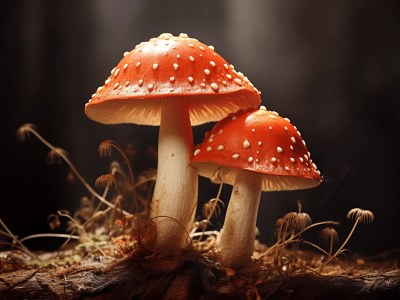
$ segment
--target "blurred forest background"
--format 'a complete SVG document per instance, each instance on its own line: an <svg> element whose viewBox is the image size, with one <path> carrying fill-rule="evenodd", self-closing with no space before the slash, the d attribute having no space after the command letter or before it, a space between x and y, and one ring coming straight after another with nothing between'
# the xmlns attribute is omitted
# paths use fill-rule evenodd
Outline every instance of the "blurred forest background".
<svg viewBox="0 0 400 300"><path fill-rule="evenodd" d="M301 200L304 211L309 213L314 221L335 220L342 222L338 230L343 240L353 223L345 218L349 208L362 207L375 213L375 223L360 226L348 246L354 253L373 254L390 249L400 249L399 145L400 105L400 1L344 0L328 1L205 0L201 1L79 0L4 1L0 12L0 74L2 112L1 125L1 184L0 217L19 236L50 231L46 219L48 215L62 208L72 211L78 208L80 197L88 195L78 182L67 180L68 169L66 165L46 165L45 158L48 150L34 138L23 143L16 140L16 130L22 123L33 122L50 142L65 149L84 177L93 185L97 176L106 173L111 159L98 157L97 147L104 139L113 139L125 147L132 143L137 150L137 159L133 169L137 172L156 165L148 147L157 147L158 128L133 125L106 126L89 120L84 115L84 105L126 51L130 50L137 44L165 32L176 34L184 32L206 44L214 45L217 52L247 76L262 93L262 104L288 118L299 128L318 167L326 180L320 187L307 191L263 193L258 220L261 241L272 244L275 219L296 208L296 201ZM199 214L202 203L216 195L218 187L201 178ZM195 143L201 142L204 134L213 124L194 127ZM58 246L49 240L40 240L29 244L34 248L48 249ZM229 199L231 187L225 185L222 196L226 204ZM214 223L221 226L222 218Z"/></svg>

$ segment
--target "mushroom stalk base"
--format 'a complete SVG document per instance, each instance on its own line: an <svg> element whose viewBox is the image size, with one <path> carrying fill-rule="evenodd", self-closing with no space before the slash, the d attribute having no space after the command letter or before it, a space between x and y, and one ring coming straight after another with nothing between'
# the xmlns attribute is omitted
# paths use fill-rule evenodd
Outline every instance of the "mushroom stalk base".
<svg viewBox="0 0 400 300"><path fill-rule="evenodd" d="M256 173L244 170L238 170L227 211L221 235L221 239L220 243L222 264L226 267L235 268L239 268L244 267L251 262L251 258L254 248L256 229L256 223L262 184L262 176Z"/></svg>
<svg viewBox="0 0 400 300"><path fill-rule="evenodd" d="M170 255L178 250L186 247L191 242L188 233L192 229L197 202L198 184L198 177L197 170L189 165L193 152L193 139L192 132L188 110L183 103L168 103L163 105L162 110L158 146L158 162L156 184L151 206L150 216L156 224L156 228L157 238L154 246L155 250L164 255Z"/></svg>

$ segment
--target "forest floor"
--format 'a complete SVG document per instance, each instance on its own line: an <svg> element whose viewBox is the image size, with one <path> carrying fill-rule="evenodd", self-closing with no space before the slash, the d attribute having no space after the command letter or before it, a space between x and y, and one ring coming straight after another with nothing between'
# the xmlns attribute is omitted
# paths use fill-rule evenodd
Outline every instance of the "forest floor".
<svg viewBox="0 0 400 300"><path fill-rule="evenodd" d="M354 255L332 261L321 270L327 257L312 251L288 250L278 259L274 251L255 260L252 265L239 271L223 267L219 262L219 253L215 248L201 253L193 249L171 258L163 258L156 255L138 251L120 258L97 253L84 252L78 244L76 247L60 252L37 254L36 260L18 251L0 252L0 299L221 299L384 299L400 299L400 269L398 265L399 252L389 251L373 257L362 257ZM255 258L266 251L266 246L256 243Z"/></svg>

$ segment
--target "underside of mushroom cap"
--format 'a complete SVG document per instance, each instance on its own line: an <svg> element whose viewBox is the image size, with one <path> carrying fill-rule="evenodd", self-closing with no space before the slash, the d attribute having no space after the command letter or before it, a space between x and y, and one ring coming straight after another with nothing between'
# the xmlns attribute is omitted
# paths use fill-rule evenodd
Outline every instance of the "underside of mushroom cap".
<svg viewBox="0 0 400 300"><path fill-rule="evenodd" d="M183 104L188 108L190 120L192 126L199 125L208 122L214 122L220 120L225 117L231 112L241 110L246 104L248 108L260 104L256 101L249 101L246 91L238 91L230 94L193 94L189 96L178 96L168 95L163 98L145 98L108 99L96 104L87 107L86 115L91 119L104 124L110 124L133 123L140 125L149 125L158 126L160 123L161 111L162 105L179 105Z"/></svg>
<svg viewBox="0 0 400 300"><path fill-rule="evenodd" d="M262 177L262 191L282 191L299 190L312 188L321 184L321 180L315 180L311 178L305 178L287 175L283 175L263 174L259 173ZM192 163L193 166L197 167L199 175L210 179L214 183L223 183L228 184L234 186L236 176L239 169L237 168L231 168L224 166L217 165L212 163Z"/></svg>

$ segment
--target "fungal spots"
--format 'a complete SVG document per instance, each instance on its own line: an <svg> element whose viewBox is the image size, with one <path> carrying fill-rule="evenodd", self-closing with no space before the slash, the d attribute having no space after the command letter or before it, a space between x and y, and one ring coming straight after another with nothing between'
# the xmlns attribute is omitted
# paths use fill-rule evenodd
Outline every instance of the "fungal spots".
<svg viewBox="0 0 400 300"><path fill-rule="evenodd" d="M226 77L227 78L230 80L232 79L232 75L228 74L225 75Z"/></svg>
<svg viewBox="0 0 400 300"><path fill-rule="evenodd" d="M192 62L196 61L195 60L193 56L189 56L189 60Z"/></svg>
<svg viewBox="0 0 400 300"><path fill-rule="evenodd" d="M211 74L209 73L211 73L209 69L205 69L204 72L207 76Z"/></svg>
<svg viewBox="0 0 400 300"><path fill-rule="evenodd" d="M177 71L179 67L180 66L176 63L174 63L173 66L174 70Z"/></svg>
<svg viewBox="0 0 400 300"><path fill-rule="evenodd" d="M293 137L291 137L291 139L292 143L296 143L296 139Z"/></svg>
<svg viewBox="0 0 400 300"><path fill-rule="evenodd" d="M120 69L116 69L114 73L114 77L117 77L120 71Z"/></svg>
<svg viewBox="0 0 400 300"><path fill-rule="evenodd" d="M141 63L139 60L136 64L137 69L139 66L140 68Z"/></svg>
<svg viewBox="0 0 400 300"><path fill-rule="evenodd" d="M295 161L296 160L292 157L290 157L290 160L293 164Z"/></svg>
<svg viewBox="0 0 400 300"><path fill-rule="evenodd" d="M139 79L138 84L140 87L142 86L144 82L143 79Z"/></svg>
<svg viewBox="0 0 400 300"><path fill-rule="evenodd" d="M249 163L253 162L254 158L250 156L248 159L248 162L251 162Z"/></svg>
<svg viewBox="0 0 400 300"><path fill-rule="evenodd" d="M243 143L243 147L246 149L250 148L250 142L246 139Z"/></svg>
<svg viewBox="0 0 400 300"><path fill-rule="evenodd" d="M278 160L274 157L272 157L271 160L271 162L276 162Z"/></svg>
<svg viewBox="0 0 400 300"><path fill-rule="evenodd" d="M152 91L151 90L155 87L154 86L153 84L148 84L147 86L148 90Z"/></svg>
<svg viewBox="0 0 400 300"><path fill-rule="evenodd" d="M189 82L192 83L193 83L194 80L193 77L189 76L188 79Z"/></svg>
<svg viewBox="0 0 400 300"><path fill-rule="evenodd" d="M262 145L262 141L258 141L258 145L261 146Z"/></svg>
<svg viewBox="0 0 400 300"><path fill-rule="evenodd" d="M236 153L237 154L233 154L232 157L233 159L237 159L241 156L240 155Z"/></svg>
<svg viewBox="0 0 400 300"><path fill-rule="evenodd" d="M282 153L283 151L283 149L282 148L278 146L276 149L278 153Z"/></svg>
<svg viewBox="0 0 400 300"><path fill-rule="evenodd" d="M215 65L217 64L213 61L210 61L210 65L213 67L217 66Z"/></svg>
<svg viewBox="0 0 400 300"><path fill-rule="evenodd" d="M196 156L202 151L200 149L196 149L194 152L194 156Z"/></svg>
<svg viewBox="0 0 400 300"><path fill-rule="evenodd" d="M238 78L235 78L234 81L236 83L239 85L242 85L242 81Z"/></svg>
<svg viewBox="0 0 400 300"><path fill-rule="evenodd" d="M217 150L221 151L224 150L224 146L223 145L219 145L217 148Z"/></svg>
<svg viewBox="0 0 400 300"><path fill-rule="evenodd" d="M218 91L219 88L217 84L215 83L211 83L210 87L211 85L211 87L214 91Z"/></svg>
<svg viewBox="0 0 400 300"><path fill-rule="evenodd" d="M157 70L159 66L157 63L154 63L152 67L153 70Z"/></svg>
<svg viewBox="0 0 400 300"><path fill-rule="evenodd" d="M119 85L118 81L117 83L114 84L113 89L117 89Z"/></svg>
<svg viewBox="0 0 400 300"><path fill-rule="evenodd" d="M129 64L125 63L123 67L124 72L127 68L128 68Z"/></svg>
<svg viewBox="0 0 400 300"><path fill-rule="evenodd" d="M212 151L213 148L210 146L208 146L206 150L209 152Z"/></svg>

